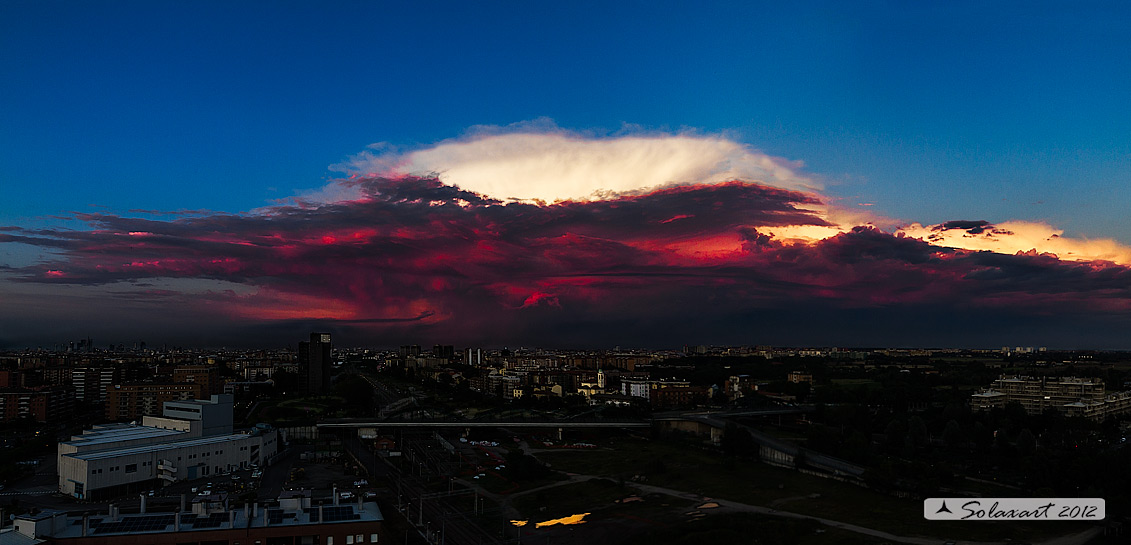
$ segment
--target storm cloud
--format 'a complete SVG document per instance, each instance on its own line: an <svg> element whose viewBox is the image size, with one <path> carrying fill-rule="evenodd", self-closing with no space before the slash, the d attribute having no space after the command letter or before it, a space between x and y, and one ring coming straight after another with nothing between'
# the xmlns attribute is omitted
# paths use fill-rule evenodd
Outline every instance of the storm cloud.
<svg viewBox="0 0 1131 545"><path fill-rule="evenodd" d="M13 286L100 290L128 303L135 316L175 309L188 329L211 316L246 331L294 333L302 328L331 327L353 336L358 344L402 341L574 345L609 342L644 345L702 341L735 343L794 339L800 327L843 327L823 338L838 339L853 331L859 343L885 338L885 328L906 328L906 316L922 312L922 323L936 332L937 341L994 327L987 322L970 323L967 316L1043 317L1048 325L1075 316L1106 316L1118 323L1131 316L1131 270L1111 261L1070 261L1036 251L1011 254L955 248L932 240L865 226L839 226L830 222L820 195L740 180L703 184L683 184L602 199L540 203L506 201L449 184L437 177L359 177L348 182L358 194L347 202L282 204L250 214L211 214L155 220L109 214L75 214L90 227L82 230L4 228L0 241L49 248L58 258L5 272ZM982 236L1011 231L982 221L954 221L926 231ZM806 240L773 234L799 228L837 229L832 237Z"/></svg>

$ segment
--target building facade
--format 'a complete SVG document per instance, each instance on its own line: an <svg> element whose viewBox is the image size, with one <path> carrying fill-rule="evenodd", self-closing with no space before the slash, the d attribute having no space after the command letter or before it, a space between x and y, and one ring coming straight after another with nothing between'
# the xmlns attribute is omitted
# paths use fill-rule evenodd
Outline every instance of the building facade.
<svg viewBox="0 0 1131 545"><path fill-rule="evenodd" d="M0 390L0 421L9 421L25 418L42 423L56 422L70 417L73 411L74 399L70 388L57 386L32 389L14 388Z"/></svg>
<svg viewBox="0 0 1131 545"><path fill-rule="evenodd" d="M300 378L304 392L310 394L327 394L330 390L330 382L332 349L330 333L311 333L309 342L300 342L298 352L299 366L301 370Z"/></svg>
<svg viewBox="0 0 1131 545"><path fill-rule="evenodd" d="M166 402L163 417L145 416L140 424L113 424L97 426L59 444L57 453L58 487L61 493L80 499L97 500L153 488L179 481L200 478L270 462L278 450L278 433L265 424L236 434L232 430L232 396L218 395L206 400Z"/></svg>
<svg viewBox="0 0 1131 545"><path fill-rule="evenodd" d="M105 416L108 421L131 421L147 416L156 416L162 414L164 403L170 401L199 399L203 396L202 385L193 383L141 383L135 384L115 385L108 389L106 397Z"/></svg>
<svg viewBox="0 0 1131 545"><path fill-rule="evenodd" d="M173 374L173 381L179 383L193 383L198 384L202 387L199 396L209 396L219 394L223 392L223 384L220 376L219 369L216 365L198 365L196 366L184 366L175 368Z"/></svg>
<svg viewBox="0 0 1131 545"><path fill-rule="evenodd" d="M1131 411L1131 392L1107 393L1103 381L1097 378L1002 376L987 389L971 395L971 410L981 411L1005 407L1008 403L1018 402L1028 414L1037 415L1051 408L1067 415L1099 419Z"/></svg>

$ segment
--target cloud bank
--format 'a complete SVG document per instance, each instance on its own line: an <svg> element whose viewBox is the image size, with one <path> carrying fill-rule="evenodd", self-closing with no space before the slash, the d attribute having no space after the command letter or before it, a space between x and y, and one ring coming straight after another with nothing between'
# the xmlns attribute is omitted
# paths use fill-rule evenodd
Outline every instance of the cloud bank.
<svg viewBox="0 0 1131 545"><path fill-rule="evenodd" d="M671 345L684 342L890 344L997 344L1001 336L1058 333L1062 342L1095 342L1131 319L1131 273L1127 249L1113 242L1072 240L1047 225L1021 222L954 221L932 226L912 224L890 233L868 224L866 213L833 207L795 164L767 157L723 138L694 136L589 138L553 131L543 134L515 133L474 136L407 153L366 153L350 161L355 175L316 195L245 214L215 214L147 219L110 214L74 214L89 230L0 228L0 242L50 249L55 256L43 263L6 269L5 290L30 303L45 293L81 293L140 323L150 314L177 313L179 328L268 333L265 328L286 326L286 335L314 327L349 331L358 345L428 342L594 346L605 344ZM41 321L80 302L60 296ZM10 312L4 327L21 327Z"/></svg>

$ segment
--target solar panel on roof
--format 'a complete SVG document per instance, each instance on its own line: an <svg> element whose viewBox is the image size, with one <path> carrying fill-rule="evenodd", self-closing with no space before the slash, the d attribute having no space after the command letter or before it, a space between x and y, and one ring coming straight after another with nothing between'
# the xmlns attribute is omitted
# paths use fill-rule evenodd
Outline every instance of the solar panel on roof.
<svg viewBox="0 0 1131 545"><path fill-rule="evenodd" d="M284 520L296 517L295 513L287 512L281 509L273 509L268 511L268 520L269 524L281 524Z"/></svg>
<svg viewBox="0 0 1131 545"><path fill-rule="evenodd" d="M316 508L304 508L303 511L308 515L310 522L321 522L319 518L319 510Z"/></svg>
<svg viewBox="0 0 1131 545"><path fill-rule="evenodd" d="M337 506L335 507L324 507L323 510L324 522L331 522L351 520L359 520L361 515L353 513L353 506Z"/></svg>
<svg viewBox="0 0 1131 545"><path fill-rule="evenodd" d="M130 517L116 522L100 522L96 528L92 519L91 526L96 534L124 533L163 530L168 526L175 522L175 515L157 515L153 516Z"/></svg>
<svg viewBox="0 0 1131 545"><path fill-rule="evenodd" d="M195 529L204 528L216 528L227 522L229 519L228 513L214 513L206 517L195 517L192 523L192 527Z"/></svg>

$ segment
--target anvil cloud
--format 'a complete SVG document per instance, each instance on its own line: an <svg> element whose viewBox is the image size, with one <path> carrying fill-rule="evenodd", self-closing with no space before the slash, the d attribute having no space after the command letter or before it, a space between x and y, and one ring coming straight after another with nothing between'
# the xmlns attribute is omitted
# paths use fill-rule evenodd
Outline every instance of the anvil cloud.
<svg viewBox="0 0 1131 545"><path fill-rule="evenodd" d="M496 344L525 342L577 346L609 344L669 345L684 342L856 344L988 343L1055 333L1060 343L1088 343L1131 318L1131 272L1127 249L1111 241L1074 241L1045 225L1021 222L954 221L934 226L911 225L889 232L869 224L864 213L837 209L796 163L768 157L723 138L686 136L596 139L555 133L479 135L408 153L362 154L345 166L355 175L299 199L246 214L199 214L171 219L147 219L110 214L75 214L89 230L3 228L0 241L36 246L53 252L46 262L6 270L10 291L43 289L102 290L102 305L127 300L135 317L161 312L184 315L184 329L207 320L241 333L278 323L348 331L356 344L396 344L403 341Z"/></svg>

